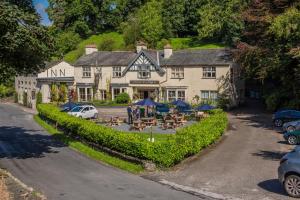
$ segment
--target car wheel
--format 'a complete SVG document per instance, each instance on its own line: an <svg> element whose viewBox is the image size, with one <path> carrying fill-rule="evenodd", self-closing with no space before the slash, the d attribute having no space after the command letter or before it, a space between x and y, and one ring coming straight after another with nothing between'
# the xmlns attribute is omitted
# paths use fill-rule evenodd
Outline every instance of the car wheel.
<svg viewBox="0 0 300 200"><path fill-rule="evenodd" d="M93 117L95 119L99 118L98 117L98 114L96 112Z"/></svg>
<svg viewBox="0 0 300 200"><path fill-rule="evenodd" d="M297 129L293 126L288 126L287 129L288 132L292 132L296 130Z"/></svg>
<svg viewBox="0 0 300 200"><path fill-rule="evenodd" d="M290 145L296 145L297 143L297 137L293 135L289 135L291 136L288 136L287 140Z"/></svg>
<svg viewBox="0 0 300 200"><path fill-rule="evenodd" d="M274 125L277 127L281 127L283 125L283 121L281 119L277 119L274 121Z"/></svg>
<svg viewBox="0 0 300 200"><path fill-rule="evenodd" d="M300 196L300 177L295 175L291 175L287 177L284 183L284 187L287 193L292 197L299 198Z"/></svg>

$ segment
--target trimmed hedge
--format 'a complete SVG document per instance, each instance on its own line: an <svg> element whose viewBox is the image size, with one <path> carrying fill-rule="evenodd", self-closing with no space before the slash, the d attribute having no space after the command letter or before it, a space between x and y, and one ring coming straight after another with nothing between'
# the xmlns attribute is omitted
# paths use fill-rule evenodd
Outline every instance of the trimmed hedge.
<svg viewBox="0 0 300 200"><path fill-rule="evenodd" d="M70 132L84 139L131 156L137 157L138 158L152 161L160 166L169 167L181 161L186 157L197 153L204 148L216 141L223 133L227 126L227 118L225 113L221 110L217 110L211 113L210 117L204 119L199 122L187 127L179 129L174 135L170 135L167 140L154 142L154 143L149 142L143 137L137 134L116 130L109 127L98 125L93 122L74 117L60 111L56 106L49 104L39 104L38 107L39 115L55 123L66 131Z"/></svg>

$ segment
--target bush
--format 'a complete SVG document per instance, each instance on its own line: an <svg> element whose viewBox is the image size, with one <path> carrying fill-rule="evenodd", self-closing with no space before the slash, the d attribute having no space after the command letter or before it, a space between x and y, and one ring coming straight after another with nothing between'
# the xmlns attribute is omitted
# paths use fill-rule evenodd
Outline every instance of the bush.
<svg viewBox="0 0 300 200"><path fill-rule="evenodd" d="M199 122L187 127L179 129L176 134L170 136L165 140L159 141L152 143L147 141L141 134L137 134L116 130L109 127L98 125L93 122L74 117L62 112L55 106L51 104L40 104L38 107L39 115L55 123L56 123L66 131L76 135L83 139L106 147L118 151L127 155L136 157L142 159L150 160L159 165L165 167L171 166L179 162L186 157L194 154L216 141L223 133L227 125L227 119L226 115L223 111L219 110L212 111L211 116Z"/></svg>
<svg viewBox="0 0 300 200"><path fill-rule="evenodd" d="M37 93L36 100L36 107L40 104L42 103L42 93L40 91Z"/></svg>
<svg viewBox="0 0 300 200"><path fill-rule="evenodd" d="M28 97L27 92L24 91L23 94L23 104L24 106L28 106Z"/></svg>
<svg viewBox="0 0 300 200"><path fill-rule="evenodd" d="M8 97L9 96L13 95L13 88L5 86L6 85L0 84L0 98Z"/></svg>
<svg viewBox="0 0 300 200"><path fill-rule="evenodd" d="M126 93L119 93L121 94L117 95L116 99L116 103L121 104L125 104L130 102L130 98L128 94Z"/></svg>

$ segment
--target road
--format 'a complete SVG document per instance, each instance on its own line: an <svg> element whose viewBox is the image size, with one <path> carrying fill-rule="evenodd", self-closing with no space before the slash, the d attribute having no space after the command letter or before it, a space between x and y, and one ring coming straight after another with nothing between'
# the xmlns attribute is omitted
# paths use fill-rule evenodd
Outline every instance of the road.
<svg viewBox="0 0 300 200"><path fill-rule="evenodd" d="M122 171L90 159L83 155L70 149L50 136L37 124L32 119L32 114L27 113L12 105L0 104L0 166L6 169L23 182L46 195L48 199L57 200L92 200L96 199L111 200L116 200L120 199L125 200L141 199L174 200L190 200L199 198L186 193L173 190L168 187Z"/></svg>
<svg viewBox="0 0 300 200"><path fill-rule="evenodd" d="M281 134L273 128L271 121L271 115L264 113L255 106L238 110L229 114L230 124L230 129L220 143L213 147L177 166L170 171L152 175L156 178L163 179L183 185L222 195L226 197L233 197L248 200L256 200L258 199L267 200L271 199L280 200L290 199L284 192L281 186L277 180L277 170L280 158L294 147L286 145Z"/></svg>

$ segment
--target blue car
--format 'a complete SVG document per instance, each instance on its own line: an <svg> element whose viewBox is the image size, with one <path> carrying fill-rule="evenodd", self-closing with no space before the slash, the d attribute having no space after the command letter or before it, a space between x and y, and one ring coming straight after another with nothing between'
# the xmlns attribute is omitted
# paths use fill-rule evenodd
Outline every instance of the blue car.
<svg viewBox="0 0 300 200"><path fill-rule="evenodd" d="M283 110L276 112L273 116L273 120L274 126L278 127L282 127L282 125L286 122L287 122L293 121L300 120L300 111L294 110Z"/></svg>

